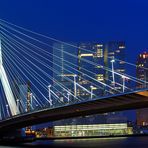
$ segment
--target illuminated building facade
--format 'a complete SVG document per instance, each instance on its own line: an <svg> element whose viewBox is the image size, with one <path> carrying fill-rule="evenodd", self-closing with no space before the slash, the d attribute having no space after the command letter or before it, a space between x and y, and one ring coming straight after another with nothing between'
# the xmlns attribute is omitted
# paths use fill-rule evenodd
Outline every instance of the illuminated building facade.
<svg viewBox="0 0 148 148"><path fill-rule="evenodd" d="M79 45L73 44L75 46L70 46L66 44L60 43L55 43L53 46L53 69L57 71L59 73L53 72L53 78L58 81L61 82L64 86L68 87L72 90L74 89L72 85L67 79L71 79L71 83L73 81L73 76L70 74L72 73L77 75L77 82L88 90L92 90L90 86L93 86L94 92L97 96L97 92L100 96L102 93L102 96L104 91L102 88L100 89L92 85L95 85L96 81L91 81L93 80L86 76L88 75L97 80L105 83L115 85L115 89L121 90L122 86L117 85L113 84L112 77L112 72L110 72L106 70L104 70L104 67L109 68L111 69L112 65L111 64L111 60L114 59L119 59L123 61L119 61L121 62L115 60L114 65L114 71L117 72L125 73L125 65L124 61L125 55L125 43L121 41L114 41L106 43L105 44L97 42L96 43L90 42L84 42L77 44ZM83 98L87 97L87 99L90 94L89 93L80 88L78 89L77 90L77 96L83 97ZM115 82L118 83L122 84L122 78L115 75ZM57 84L55 83L54 83L54 87L58 88L60 86L55 86ZM85 72L85 76L83 75ZM70 55L72 54L73 56Z"/></svg>
<svg viewBox="0 0 148 148"><path fill-rule="evenodd" d="M99 96L104 95L105 89L104 87L104 90L101 84L100 86L101 88L95 87L94 85L97 81L92 81L89 77L85 76L88 75L97 80L105 83L112 84L112 73L110 73L102 68L107 67L111 68L111 62L110 62L113 58L115 59L119 59L124 61L125 55L125 43L123 42L114 41L114 42L105 43L95 42L96 43L90 42L84 42L77 44L79 45L73 44L79 48L77 48L67 45L61 43L57 43L53 45L53 54L57 56L53 56L53 68L58 71L58 74L54 73L53 72L53 77L65 86L69 88L69 90L73 90L74 89L72 84L63 77L59 76L60 75L70 75L69 71L77 75L77 83L84 87L88 90L91 90L91 86L93 85L93 92L97 95ZM125 63L123 62L115 62L114 65L114 69L116 72L120 72L124 73L125 71ZM82 89L82 88L77 87L77 96L85 99L90 97L90 94ZM121 85L121 78L119 78L115 77L116 82L120 83ZM106 116L104 113L104 118L108 115L111 117L112 113L108 113ZM71 54L78 57L76 58L71 58L70 53ZM95 118L91 120L96 120L98 116L99 119L99 115L95 116L92 116ZM73 76L69 76L67 77L73 81ZM54 87L58 88L57 83L54 83ZM116 85L116 89L121 89L123 89L122 88L118 86L118 88ZM123 113L118 113L116 115L119 116L121 115L118 115ZM72 68L68 67L70 66L74 67ZM78 71L77 71L73 69L78 69ZM84 77L83 73L86 73ZM113 114L114 116L116 114L114 112ZM65 122L61 121L61 124ZM67 51L69 54L66 55ZM93 62L95 64L90 64ZM110 81L106 80L110 79ZM106 121L104 120L104 124ZM88 61L90 62L85 62ZM69 64L72 63L74 64ZM98 82L97 85L98 87Z"/></svg>
<svg viewBox="0 0 148 148"><path fill-rule="evenodd" d="M70 92L73 92L74 87L73 84L74 74L77 74L77 71L74 69L78 69L78 62L77 58L78 52L77 48L74 47L76 45L74 44L73 44L74 46L73 47L68 45L63 43L54 43L53 46L53 77L55 81L53 81L53 85L52 88L56 94L60 97L61 101L65 101L66 103L65 97L64 99L63 95L67 96L68 95L66 91L63 88L63 92L61 92L61 88L63 87ZM71 98L69 99L72 99L72 96L70 96ZM73 55L74 57L70 56Z"/></svg>
<svg viewBox="0 0 148 148"><path fill-rule="evenodd" d="M140 80L147 81L148 83L148 52L143 52L145 53L141 53L138 57L137 62L137 70L136 75L137 73L137 78L142 79ZM148 126L148 108L144 108L146 109L138 109L137 112L137 125L142 126ZM146 84L141 85L143 84L137 84L137 88L143 88L148 87L148 84L144 83Z"/></svg>
<svg viewBox="0 0 148 148"><path fill-rule="evenodd" d="M57 137L76 137L81 136L79 137L88 136L103 136L118 135L122 135L133 134L133 130L132 127L128 127L127 123L122 123L118 124L99 124L83 125L74 125L58 126L54 126L54 136Z"/></svg>
<svg viewBox="0 0 148 148"><path fill-rule="evenodd" d="M87 75L91 76L93 78L98 80L99 81L104 82L104 78L105 72L103 69L104 63L104 44L100 43L80 43L78 47L79 47L78 50L78 69L80 72L78 78L78 83L79 83L83 86L89 90L93 88L93 92L97 95L97 94L101 95L99 94L103 93L101 88L101 90L96 87L95 86L96 81L94 81L90 78L87 77ZM89 93L82 90L83 89L78 89L77 95L83 97L88 97L90 95ZM81 77L82 73L85 73L86 76L85 77L83 75L83 78ZM85 62L88 61L90 62ZM92 88L89 87L91 86ZM92 64L93 63L95 64ZM86 80L85 78L86 77Z"/></svg>
<svg viewBox="0 0 148 148"><path fill-rule="evenodd" d="M83 72L87 74L87 73L99 81L104 82L115 87L115 89L120 90L122 90L122 85L116 85L118 82L118 84L122 84L123 82L122 78L116 75L115 76L115 83L113 83L113 79L112 72L110 72L106 70L103 69L106 68L112 69L112 65L111 61L112 59L118 59L122 61L117 61L115 60L114 65L114 71L116 72L123 73L124 75L125 71L125 61L124 63L125 57L125 43L122 41L113 41L104 44L100 43L83 43L79 44L78 57L79 57L78 66L79 71ZM89 88L90 87L90 83L87 81L81 79L81 73L79 77L79 82L87 88L87 84ZM89 94L85 92L78 92L79 95L87 96ZM103 95L103 89L102 92L98 89L95 91ZM88 60L90 61L90 64L83 61L83 59ZM95 65L91 64L92 61L94 64ZM94 73L92 73L88 72L90 71Z"/></svg>
<svg viewBox="0 0 148 148"><path fill-rule="evenodd" d="M145 52L143 53L138 56L137 63L137 68L136 75L137 73L137 78L142 80L146 82L147 80L148 82L148 68L147 70L148 66L148 52ZM138 89L139 88L143 88L147 86L145 85L148 85L148 84L144 83L146 84L141 85L143 84L137 84Z"/></svg>
<svg viewBox="0 0 148 148"><path fill-rule="evenodd" d="M93 124L75 125L71 125L55 126L52 128L44 128L44 129L40 131L36 131L37 136L40 137L74 137L83 137L88 136L86 137L99 136L111 136L116 135L114 136L121 135L129 135L133 134L133 127L127 125L129 124L125 123L117 123L115 124Z"/></svg>
<svg viewBox="0 0 148 148"><path fill-rule="evenodd" d="M107 58L105 58L105 66L111 69L112 69L112 65L111 61L114 59L115 59L113 65L114 63L114 71L116 72L123 73L124 75L125 71L125 61L124 63L125 59L125 43L122 41L111 41L113 42L109 42L106 46L106 54ZM118 85L116 85L116 83L118 83L122 84L122 78L117 76L116 74L115 76L115 85L113 81L109 82L106 83L110 83L116 88L114 89L121 90L122 90L122 87ZM113 80L113 77L111 72L106 71L105 78L106 80L110 79L108 80ZM116 61L116 59L122 60L120 61Z"/></svg>

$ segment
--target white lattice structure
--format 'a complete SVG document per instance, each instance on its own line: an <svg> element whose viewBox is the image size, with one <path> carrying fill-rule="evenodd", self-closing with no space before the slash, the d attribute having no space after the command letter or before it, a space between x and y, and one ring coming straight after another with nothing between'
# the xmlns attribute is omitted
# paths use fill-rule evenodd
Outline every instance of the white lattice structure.
<svg viewBox="0 0 148 148"><path fill-rule="evenodd" d="M9 107L12 115L15 115L19 113L19 109L17 107L15 99L10 86L7 75L4 68L2 60L2 51L1 40L0 43L0 77L4 91L8 104Z"/></svg>

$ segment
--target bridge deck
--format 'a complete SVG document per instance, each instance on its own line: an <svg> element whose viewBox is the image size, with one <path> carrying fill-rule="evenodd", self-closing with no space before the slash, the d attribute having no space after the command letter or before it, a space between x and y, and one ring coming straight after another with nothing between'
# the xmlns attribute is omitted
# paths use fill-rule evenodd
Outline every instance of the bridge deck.
<svg viewBox="0 0 148 148"><path fill-rule="evenodd" d="M126 110L133 109L143 108L148 107L148 96L143 95L135 93L131 94L129 94L122 96L111 97L106 99L94 100L77 104L71 105L53 109L48 109L37 112L25 114L20 116L14 116L13 118L0 122L0 131L2 131L20 128L25 127L31 125L43 123L51 121L59 120L69 118L89 115L103 113L109 112ZM148 91L145 92L147 95Z"/></svg>

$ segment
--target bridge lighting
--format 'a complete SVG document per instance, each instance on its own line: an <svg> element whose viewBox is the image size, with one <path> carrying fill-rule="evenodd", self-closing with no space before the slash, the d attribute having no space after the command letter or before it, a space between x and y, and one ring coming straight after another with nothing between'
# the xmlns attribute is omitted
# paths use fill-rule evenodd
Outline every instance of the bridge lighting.
<svg viewBox="0 0 148 148"><path fill-rule="evenodd" d="M73 77L74 79L74 95L76 98L77 92L76 84L77 86L76 79L77 75L75 74L62 74L64 75L60 75L58 76L67 77Z"/></svg>
<svg viewBox="0 0 148 148"><path fill-rule="evenodd" d="M76 79L77 75L72 76L74 77L74 95L76 98L77 92L76 83Z"/></svg>
<svg viewBox="0 0 148 148"><path fill-rule="evenodd" d="M116 61L113 59L109 62L111 62L112 68L112 76L113 80L112 80L114 87L115 85L115 81L114 68L114 64L112 64Z"/></svg>
<svg viewBox="0 0 148 148"><path fill-rule="evenodd" d="M51 85L49 85L48 88L48 94L49 92L48 96L49 94L48 98L49 96L49 102L51 107L53 104L52 105L51 93Z"/></svg>
<svg viewBox="0 0 148 148"><path fill-rule="evenodd" d="M17 101L17 107L19 111L19 99L15 100ZM16 113L19 114L19 112Z"/></svg>
<svg viewBox="0 0 148 148"><path fill-rule="evenodd" d="M10 116L9 109L9 105L7 103L6 106L6 111L9 118Z"/></svg>
<svg viewBox="0 0 148 148"><path fill-rule="evenodd" d="M30 106L32 107L33 95L34 94L30 93Z"/></svg>
<svg viewBox="0 0 148 148"><path fill-rule="evenodd" d="M34 105L36 106L37 109L39 105L38 104Z"/></svg>
<svg viewBox="0 0 148 148"><path fill-rule="evenodd" d="M69 105L70 99L70 93L68 91L67 95L67 99Z"/></svg>
<svg viewBox="0 0 148 148"><path fill-rule="evenodd" d="M112 63L116 61L114 60L113 58L111 61Z"/></svg>
<svg viewBox="0 0 148 148"><path fill-rule="evenodd" d="M93 86L91 84L90 88L91 90L91 100L93 97Z"/></svg>
<svg viewBox="0 0 148 148"><path fill-rule="evenodd" d="M125 80L128 79L129 79L129 78L123 75L122 76L123 82L122 86L123 84L122 90L124 94L125 88Z"/></svg>

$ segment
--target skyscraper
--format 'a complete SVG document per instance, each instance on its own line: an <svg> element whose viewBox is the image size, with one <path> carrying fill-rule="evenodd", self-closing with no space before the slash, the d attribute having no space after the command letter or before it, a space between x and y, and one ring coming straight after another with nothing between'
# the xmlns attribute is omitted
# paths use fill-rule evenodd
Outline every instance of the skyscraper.
<svg viewBox="0 0 148 148"><path fill-rule="evenodd" d="M79 58L78 67L81 72L85 72L87 75L87 73L97 80L105 83L109 85L115 86L114 87L114 88L121 91L123 86L118 84L122 84L122 78L116 75L115 76L115 85L113 82L112 72L109 72L109 70L104 70L107 69L111 69L112 67L112 65L111 60L114 59L114 71L120 73L125 73L125 47L125 42L121 41L111 41L113 42L103 43L98 42L96 43L83 43L79 44L79 50L78 55L79 53ZM115 119L115 116L118 120L119 123L119 117L125 118L123 114L125 113L123 112L112 112L114 113L109 113L101 115L95 116L93 117L99 120L99 118L102 119L101 116L104 116L104 119L108 119L107 118L111 119L113 116ZM105 89L107 88L101 89L96 87L96 88L94 92L97 96L101 96L106 94ZM79 83L81 82L81 85L85 85L85 88L89 89L90 85L89 82L83 80L82 82L81 78L80 76ZM79 94L80 96L85 97L89 95L88 93L83 91L84 90L78 90L80 91ZM91 62L89 63L93 62L95 64L90 64L83 61L83 59L88 60ZM115 91L111 89L108 91L113 92ZM89 73L88 70L93 72L94 73ZM85 50L86 48L87 50L87 51ZM90 80L91 82L93 81L91 80ZM105 120L103 121L106 122Z"/></svg>
<svg viewBox="0 0 148 148"><path fill-rule="evenodd" d="M111 41L107 43L106 43L105 47L104 56L104 63L105 67L111 70L113 70L118 73L125 73L125 51L126 47L125 46L125 42L121 41ZM113 89L109 89L109 92L113 93L117 92L114 89L120 91L122 90L122 86L118 84L122 84L122 78L115 74L114 73L114 77L112 72L108 70L108 72L106 69L104 80L105 78L105 83L113 87L111 88L115 88ZM124 111L120 112L117 112L107 113L108 115L107 119L108 118L113 116L118 118L119 120L119 117L123 116L124 112ZM121 61L118 61L119 59ZM117 58L118 60L116 60Z"/></svg>
<svg viewBox="0 0 148 148"><path fill-rule="evenodd" d="M122 41L113 41L104 44L102 43L83 43L79 44L79 50L78 54L79 58L78 65L79 71L84 72L92 77L97 80L105 83L112 86L115 89L121 91L122 89L122 85L123 81L122 77L115 74L113 79L113 73L111 72L112 68L112 64L113 64L115 72L124 74L125 72L125 43ZM82 85L83 83L87 84L89 83L83 80L81 80L81 76L79 78L81 81ZM91 61L89 62L91 63L87 63L83 61L83 59ZM99 92L101 91L97 89L98 94L102 94ZM109 91L113 92L115 90L110 89ZM93 62L95 64L90 64ZM114 63L111 62L114 60ZM86 48L87 50L87 51L85 50ZM107 69L109 70L104 70ZM90 83L89 86L90 88Z"/></svg>
<svg viewBox="0 0 148 148"><path fill-rule="evenodd" d="M112 66L110 61L114 58L115 59L119 59L123 61L124 61L125 53L125 43L123 42L119 42L116 41L107 43L94 42L84 42L77 44L73 44L76 46L71 46L60 43L55 43L53 46L53 67L58 73L58 74L53 72L53 78L65 86L70 90L73 92L74 88L73 84L63 77L66 76L73 82L73 78L70 73L72 73L77 75L77 83L79 84L88 90L91 91L92 86L94 88L93 93L97 95L98 96L103 96L105 91L105 89L101 84L99 88L98 82L96 86L96 81L95 81L90 78L91 77L95 79L104 83L109 83L107 84L112 85L112 73L107 72L104 68L108 68ZM79 97L85 100L91 97L90 93L89 93L80 87L77 87L77 91L76 93L77 97ZM120 72L124 73L125 71L124 62L117 62L115 61L114 65L114 69L116 72ZM117 115L117 117L122 116L121 114L117 113L110 113L102 115L103 116L105 120L101 122L105 124L107 118L112 115ZM115 77L115 81L119 83L121 83L121 79L117 77ZM53 83L53 87L55 87L57 91L58 85L55 81L55 83ZM98 116L93 116L93 118L98 120L100 119L98 118L102 116L96 115ZM116 84L116 89L120 89L122 87L118 88ZM76 58L71 55L77 56L77 58ZM90 77L88 77L87 75L91 76ZM61 93L65 93L64 91ZM68 67L71 66L72 68ZM110 79L110 81L107 80Z"/></svg>
<svg viewBox="0 0 148 148"><path fill-rule="evenodd" d="M138 57L137 62L136 66L137 64L136 74L138 79L145 81L145 82L148 81L148 52L143 52L145 53L141 53ZM145 84L137 84L138 89L139 88L143 88L147 86L145 85L148 85L148 84L144 83Z"/></svg>
<svg viewBox="0 0 148 148"><path fill-rule="evenodd" d="M59 43L54 43L53 46L53 84L52 88L54 91L59 97L63 102L64 100L63 95L67 96L68 95L67 92L68 91L72 93L74 89L73 81L74 77L74 75L77 75L78 63L77 57L78 53L77 54L78 50L75 46L75 44L72 45L74 46L67 45L69 44ZM67 91L64 90L66 89ZM71 95L70 97L72 97Z"/></svg>
<svg viewBox="0 0 148 148"><path fill-rule="evenodd" d="M148 83L148 52L143 52L145 53L141 53L138 57L137 62L137 68L136 75L137 73L137 78L142 80L146 82L147 81ZM144 108L146 109L138 109L137 112L137 125L142 126L147 126L148 124L148 108ZM144 84L137 84L137 88L143 88L148 87L148 84L146 83Z"/></svg>
<svg viewBox="0 0 148 148"><path fill-rule="evenodd" d="M78 64L79 76L78 83L79 83L86 88L88 89L86 90L95 89L92 91L95 91L95 94L100 94L100 89L96 87L97 83L95 86L96 81L93 81L93 79L95 79L99 81L104 82L104 72L103 68L104 64L104 45L101 43L92 43L88 42L90 43L80 43L78 47ZM89 93L81 89L78 89L78 95L84 97L89 97L90 95ZM89 76L91 77L88 77Z"/></svg>
<svg viewBox="0 0 148 148"><path fill-rule="evenodd" d="M114 71L119 73L123 73L124 75L125 71L125 43L122 41L113 41L106 44L106 50L105 48L106 52L105 61L105 66L111 69L112 71L112 63L114 67ZM120 90L122 89L122 87L118 85L116 85L117 83L122 84L122 79L121 75L120 77L116 75L114 75L114 79L112 73L113 72L106 71L105 79L108 80L108 79L112 81L109 82L109 81L105 83L108 83L115 87L115 89ZM121 61L116 61L116 59L120 60Z"/></svg>

